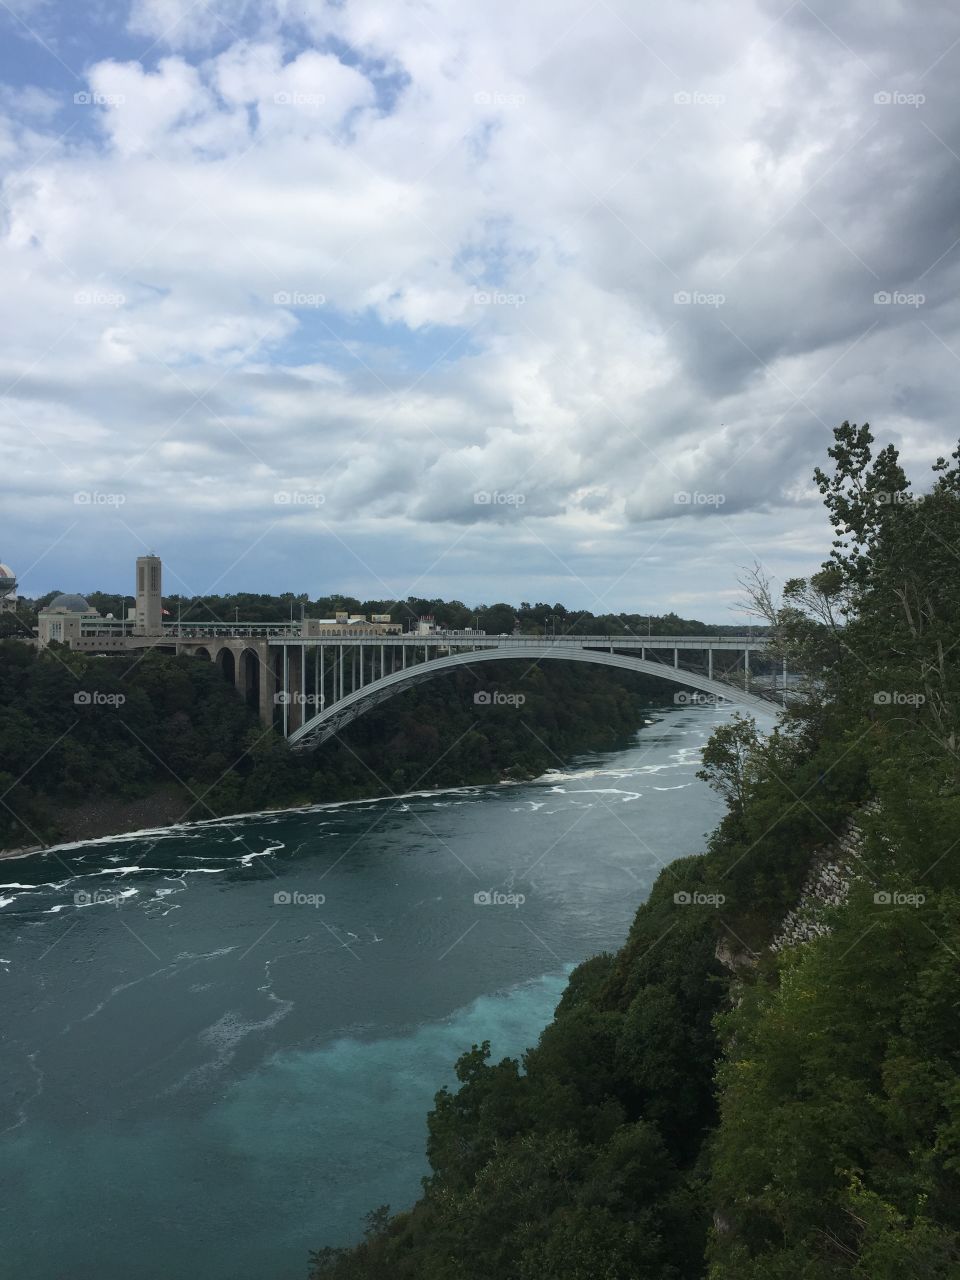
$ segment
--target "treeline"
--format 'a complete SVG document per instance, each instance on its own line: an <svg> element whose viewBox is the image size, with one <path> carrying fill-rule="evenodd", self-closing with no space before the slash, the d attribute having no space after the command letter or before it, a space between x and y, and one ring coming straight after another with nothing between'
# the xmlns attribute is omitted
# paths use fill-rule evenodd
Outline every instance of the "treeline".
<svg viewBox="0 0 960 1280"><path fill-rule="evenodd" d="M844 425L837 430L830 473L816 473L837 537L821 573L787 583L781 600L758 571L753 596L779 650L806 666L810 683L776 732L761 740L750 721L736 720L719 729L704 752L702 775L728 799L728 813L702 855L683 858L663 870L620 952L591 959L575 971L552 1022L520 1061L491 1062L485 1044L460 1058L457 1091L440 1091L429 1119L430 1176L415 1207L391 1218L386 1206L371 1213L364 1242L351 1250L321 1248L310 1262L312 1280L589 1280L649 1276L664 1280L953 1280L960 1274L960 783L960 672L954 658L960 647L960 451L936 464L933 491L915 498L891 448L875 454L869 428ZM849 888L837 904L810 904L806 943L770 947L813 866L829 854ZM858 850L839 851L851 818L863 832Z"/></svg>
<svg viewBox="0 0 960 1280"><path fill-rule="evenodd" d="M278 595L241 593L190 597L164 596L169 621L188 623L280 622L299 621L302 615L309 618L333 618L338 611L368 615L374 613L387 614L406 629L414 627L420 617L433 616L438 626L460 630L474 627L493 635L511 634L517 626L522 634L696 635L743 632L748 628L732 624L710 624L669 613L658 615L627 613L597 615L585 610L569 610L562 603L528 602L467 605L459 601L410 597L403 601L366 600L340 595L312 598L305 594L282 593ZM22 598L16 615L0 616L0 636L29 635L37 624L37 612L61 592L53 591L35 599ZM100 614L124 618L133 597L91 590L85 597Z"/></svg>
<svg viewBox="0 0 960 1280"><path fill-rule="evenodd" d="M212 662L164 654L93 656L56 648L41 654L13 640L0 643L0 847L16 847L71 837L70 808L103 796L113 801L147 797L159 786L182 793L182 820L199 820L222 814L395 793L415 788L471 784L531 776L564 762L573 752L619 745L638 727L649 700L665 697L661 683L630 674L558 663L542 667L519 661L450 673L395 697L310 754L295 754L278 734L265 729ZM493 691L519 696L520 701L477 703L474 695Z"/></svg>

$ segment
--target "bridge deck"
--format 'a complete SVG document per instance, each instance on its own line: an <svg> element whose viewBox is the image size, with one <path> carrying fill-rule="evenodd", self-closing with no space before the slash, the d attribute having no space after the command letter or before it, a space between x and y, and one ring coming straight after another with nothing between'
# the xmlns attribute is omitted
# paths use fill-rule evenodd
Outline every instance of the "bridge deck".
<svg viewBox="0 0 960 1280"><path fill-rule="evenodd" d="M421 648L425 645L456 648L482 648L516 649L520 654L529 649L558 648L623 649L627 650L656 649L699 651L710 649L736 651L747 649L761 651L770 645L766 638L728 635L688 636L504 636L482 635L465 636L451 634L351 635L342 633L317 636L267 637L270 646L335 646L346 645L366 647L392 646Z"/></svg>

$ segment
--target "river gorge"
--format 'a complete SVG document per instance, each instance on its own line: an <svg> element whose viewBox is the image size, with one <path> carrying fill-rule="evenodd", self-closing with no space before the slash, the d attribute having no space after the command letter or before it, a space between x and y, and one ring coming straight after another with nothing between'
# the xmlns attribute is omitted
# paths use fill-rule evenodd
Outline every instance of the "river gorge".
<svg viewBox="0 0 960 1280"><path fill-rule="evenodd" d="M358 1240L366 1212L386 1202L396 1211L414 1201L425 1172L425 1118L437 1088L454 1083L453 1062L472 1044L489 1038L494 1058L521 1053L549 1020L572 967L593 953L618 947L663 863L701 849L723 806L695 775L703 743L728 710L654 705L633 741L618 751L582 757L531 782L367 800L146 832L5 861L0 868L0 980L6 987L5 1085L0 1103L5 1261L11 1275L60 1276L67 1256L71 1280L157 1280L197 1274L208 1280L303 1280L309 1248Z"/></svg>

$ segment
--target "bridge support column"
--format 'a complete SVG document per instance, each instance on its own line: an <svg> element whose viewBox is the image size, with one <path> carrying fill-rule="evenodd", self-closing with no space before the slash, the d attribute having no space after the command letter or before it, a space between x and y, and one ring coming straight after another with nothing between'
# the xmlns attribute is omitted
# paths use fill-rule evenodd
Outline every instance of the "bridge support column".
<svg viewBox="0 0 960 1280"><path fill-rule="evenodd" d="M287 660L286 689L288 700L285 706L285 733L291 733L303 723L303 705L304 689L303 674L304 648L301 644L299 652L286 644L285 655Z"/></svg>
<svg viewBox="0 0 960 1280"><path fill-rule="evenodd" d="M750 649L745 647L744 656L745 689L745 690L749 691L750 685Z"/></svg>
<svg viewBox="0 0 960 1280"><path fill-rule="evenodd" d="M673 665L675 669L679 669L679 650L675 646L674 651L674 656Z"/></svg>
<svg viewBox="0 0 960 1280"><path fill-rule="evenodd" d="M277 682L272 655L268 645L264 643L257 643L257 659L259 666L259 687L258 710L261 723L264 727L271 728L274 722L275 698Z"/></svg>
<svg viewBox="0 0 960 1280"><path fill-rule="evenodd" d="M712 679L713 677L713 648L708 648L708 677Z"/></svg>
<svg viewBox="0 0 960 1280"><path fill-rule="evenodd" d="M289 687L289 647L284 644L282 652L282 663L281 692L283 696L282 703L282 731L284 736L288 736L289 728L289 703L288 699Z"/></svg>
<svg viewBox="0 0 960 1280"><path fill-rule="evenodd" d="M787 704L787 661L784 657L782 664L782 701L785 708Z"/></svg>

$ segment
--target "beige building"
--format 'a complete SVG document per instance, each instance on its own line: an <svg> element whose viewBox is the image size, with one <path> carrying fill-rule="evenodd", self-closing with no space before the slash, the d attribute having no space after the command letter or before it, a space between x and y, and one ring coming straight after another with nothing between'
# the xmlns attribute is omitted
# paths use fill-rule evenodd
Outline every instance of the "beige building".
<svg viewBox="0 0 960 1280"><path fill-rule="evenodd" d="M39 646L42 650L55 641L76 649L100 653L148 647L157 642L179 652L182 646L194 646L215 639L238 634L266 639L269 635L284 634L308 637L331 636L348 642L359 637L383 637L402 634L402 624L390 622L390 615L374 615L369 621L364 615L339 612L334 619L305 619L297 624L189 623L184 627L164 621L162 601L162 563L158 556L151 554L136 558L135 604L128 608L126 619L115 619L112 615L102 616L80 595L63 593L39 613ZM4 581L0 577L0 593Z"/></svg>
<svg viewBox="0 0 960 1280"><path fill-rule="evenodd" d="M53 641L75 647L80 638L83 625L101 617L81 595L66 593L56 597L38 613L38 647L43 650Z"/></svg>
<svg viewBox="0 0 960 1280"><path fill-rule="evenodd" d="M154 636L161 636L163 632L162 592L162 570L161 561L158 556L151 554L137 558L136 567L136 601L134 617L134 633L139 635Z"/></svg>
<svg viewBox="0 0 960 1280"><path fill-rule="evenodd" d="M334 619L321 619L307 618L303 621L301 634L306 637L314 637L324 635L334 635L348 637L400 634L403 630L399 623L384 622L373 620L369 621L362 615L339 615Z"/></svg>

